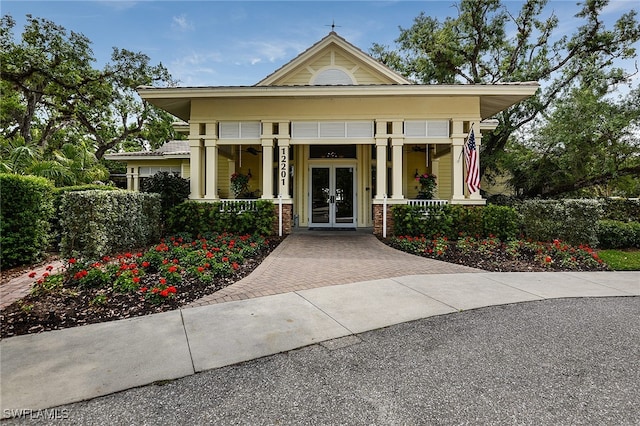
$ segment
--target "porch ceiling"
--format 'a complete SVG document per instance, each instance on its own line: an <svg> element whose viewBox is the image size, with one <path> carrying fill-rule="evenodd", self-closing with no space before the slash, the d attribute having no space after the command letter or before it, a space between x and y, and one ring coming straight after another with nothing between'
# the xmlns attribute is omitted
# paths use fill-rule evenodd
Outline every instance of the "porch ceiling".
<svg viewBox="0 0 640 426"><path fill-rule="evenodd" d="M533 95L539 89L539 84L534 82L493 85L404 85L354 86L256 86L210 87L160 88L144 86L137 89L143 99L185 121L190 121L191 101L195 99L264 98L305 98L379 97L479 97L481 118L486 119L515 104Z"/></svg>

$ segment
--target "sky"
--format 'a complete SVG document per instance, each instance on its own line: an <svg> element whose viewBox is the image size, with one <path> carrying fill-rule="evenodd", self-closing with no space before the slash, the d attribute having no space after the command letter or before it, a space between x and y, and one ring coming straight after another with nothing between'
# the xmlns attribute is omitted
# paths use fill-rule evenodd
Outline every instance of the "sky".
<svg viewBox="0 0 640 426"><path fill-rule="evenodd" d="M162 63L180 86L230 86L255 84L328 34L335 22L335 31L351 43L366 52L376 43L393 47L400 32L398 27L409 28L420 11L440 19L456 15L454 0L438 1L177 1L148 0L144 1L105 0L101 1L56 1L2 0L0 10L2 15L10 14L17 22L13 36L21 34L26 15L48 19L70 31L81 33L91 41L97 67L101 68L109 59L113 47L144 53L150 57L152 64ZM553 12L561 18L557 36L574 32L579 22L573 16L578 9L575 0L549 1L544 17ZM617 17L633 8L640 11L635 0L612 0L602 18L610 27ZM505 5L516 14L521 3L517 1L504 1ZM629 70L635 68L632 60L620 65ZM638 75L633 78L636 86L640 81Z"/></svg>

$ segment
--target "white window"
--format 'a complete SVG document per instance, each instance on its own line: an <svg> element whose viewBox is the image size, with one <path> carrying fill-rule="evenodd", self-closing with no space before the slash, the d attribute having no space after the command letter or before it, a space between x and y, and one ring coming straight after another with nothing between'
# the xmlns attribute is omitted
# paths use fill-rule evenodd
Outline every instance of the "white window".
<svg viewBox="0 0 640 426"><path fill-rule="evenodd" d="M219 135L220 139L260 139L261 123L258 121L244 121L240 122L237 121L233 122L219 122Z"/></svg>
<svg viewBox="0 0 640 426"><path fill-rule="evenodd" d="M408 120L404 122L404 132L406 138L445 138L449 137L449 121L445 120Z"/></svg>
<svg viewBox="0 0 640 426"><path fill-rule="evenodd" d="M154 175L159 172L167 172L172 174L176 174L181 177L181 166L148 166L146 167L139 167L139 177L150 177Z"/></svg>
<svg viewBox="0 0 640 426"><path fill-rule="evenodd" d="M342 70L337 68L329 68L319 72L315 77L311 83L313 85L353 85L354 81L349 74Z"/></svg>
<svg viewBox="0 0 640 426"><path fill-rule="evenodd" d="M292 122L292 137L299 139L337 139L360 138L372 138L374 135L374 125L373 121L346 121L326 122L307 121L303 122Z"/></svg>

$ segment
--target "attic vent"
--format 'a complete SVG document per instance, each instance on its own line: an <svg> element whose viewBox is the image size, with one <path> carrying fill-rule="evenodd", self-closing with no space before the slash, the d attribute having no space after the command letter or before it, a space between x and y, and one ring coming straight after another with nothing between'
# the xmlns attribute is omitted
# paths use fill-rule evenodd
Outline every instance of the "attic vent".
<svg viewBox="0 0 640 426"><path fill-rule="evenodd" d="M352 78L344 71L340 69L336 68L330 68L322 71L317 74L310 84L315 85L351 85L355 84Z"/></svg>

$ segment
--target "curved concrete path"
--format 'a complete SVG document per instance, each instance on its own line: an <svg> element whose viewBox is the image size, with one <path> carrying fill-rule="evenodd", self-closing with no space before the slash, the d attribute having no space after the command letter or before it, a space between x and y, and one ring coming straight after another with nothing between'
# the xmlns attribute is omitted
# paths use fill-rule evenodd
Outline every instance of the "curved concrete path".
<svg viewBox="0 0 640 426"><path fill-rule="evenodd" d="M346 231L309 231L305 229L297 231L287 237L251 274L240 281L213 294L190 303L187 307L193 307L309 289L407 275L467 273L484 271L468 267L412 255L391 248L379 241L370 230Z"/></svg>

